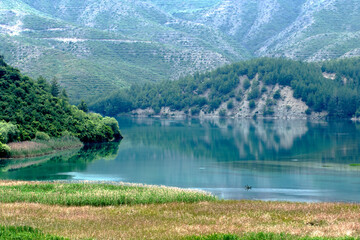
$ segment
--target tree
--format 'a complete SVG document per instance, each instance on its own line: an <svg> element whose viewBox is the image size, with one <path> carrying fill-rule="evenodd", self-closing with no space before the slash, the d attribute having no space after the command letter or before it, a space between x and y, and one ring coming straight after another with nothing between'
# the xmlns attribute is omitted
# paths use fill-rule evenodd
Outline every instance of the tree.
<svg viewBox="0 0 360 240"><path fill-rule="evenodd" d="M50 88L50 86L46 79L44 77L40 76L39 76L37 80L37 83L39 87L45 91L49 92Z"/></svg>
<svg viewBox="0 0 360 240"><path fill-rule="evenodd" d="M69 98L67 93L65 89L62 89L62 90L59 97L64 100L68 100Z"/></svg>
<svg viewBox="0 0 360 240"><path fill-rule="evenodd" d="M60 92L60 87L58 82L56 78L53 78L52 83L51 81L51 86L50 90L51 94L55 97L58 97Z"/></svg>
<svg viewBox="0 0 360 240"><path fill-rule="evenodd" d="M78 104L78 109L84 111L86 114L89 110L88 109L88 107L85 101L83 99L79 105Z"/></svg>

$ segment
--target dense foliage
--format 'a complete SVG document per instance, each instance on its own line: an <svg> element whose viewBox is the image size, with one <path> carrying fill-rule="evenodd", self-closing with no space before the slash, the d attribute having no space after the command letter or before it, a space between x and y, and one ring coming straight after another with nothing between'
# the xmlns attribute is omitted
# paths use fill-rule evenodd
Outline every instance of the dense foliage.
<svg viewBox="0 0 360 240"><path fill-rule="evenodd" d="M206 112L210 112L218 108L221 103L235 99L239 101L245 98L250 101L256 100L266 89L260 89L259 85L260 81L267 86L275 85L290 86L294 91L294 97L301 99L315 112L328 111L331 117L349 118L355 115L360 106L360 97L358 93L360 89L360 59L356 58L318 63L311 63L282 59L262 58L241 62L226 66L213 71L184 78L177 81L166 81L156 84L134 85L130 88L115 92L111 95L92 104L89 109L109 115L114 115L140 108L143 109L152 108L158 113L162 107L169 107L173 110L183 110L198 113L200 109ZM323 73L335 75L336 79L325 78ZM250 80L245 80L240 87L240 76L246 76ZM245 97L243 92L251 87L249 94ZM280 98L279 92L274 94L274 99ZM258 81L253 81L257 77Z"/></svg>
<svg viewBox="0 0 360 240"><path fill-rule="evenodd" d="M0 58L0 142L7 143L13 141L22 141L34 139L44 133L52 137L59 137L64 135L64 133L70 133L78 138L83 142L99 142L108 141L117 138L121 138L118 124L115 119L106 117L93 113L86 113L69 104L65 91L61 92L55 78L50 85L43 78L39 78L37 82L21 74L18 70L7 65L1 56Z"/></svg>

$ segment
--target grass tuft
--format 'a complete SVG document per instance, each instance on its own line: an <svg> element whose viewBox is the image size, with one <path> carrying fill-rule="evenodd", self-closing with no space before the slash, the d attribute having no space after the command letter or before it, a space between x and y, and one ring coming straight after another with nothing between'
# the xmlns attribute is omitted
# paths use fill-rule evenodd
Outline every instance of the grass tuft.
<svg viewBox="0 0 360 240"><path fill-rule="evenodd" d="M0 240L67 240L67 238L59 237L42 233L40 230L34 229L30 227L26 226L17 227L13 226L0 226Z"/></svg>

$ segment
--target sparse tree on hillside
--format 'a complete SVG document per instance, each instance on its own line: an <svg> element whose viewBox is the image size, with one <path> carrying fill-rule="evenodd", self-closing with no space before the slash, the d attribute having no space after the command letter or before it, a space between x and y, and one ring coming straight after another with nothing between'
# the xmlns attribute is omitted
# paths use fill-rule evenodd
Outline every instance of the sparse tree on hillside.
<svg viewBox="0 0 360 240"><path fill-rule="evenodd" d="M52 82L51 83L51 90L50 88L51 93L54 97L58 97L60 92L60 87L58 82L56 78L53 78Z"/></svg>
<svg viewBox="0 0 360 240"><path fill-rule="evenodd" d="M40 88L48 92L49 92L50 88L50 86L46 79L42 76L39 76L37 80L37 84L38 84Z"/></svg>
<svg viewBox="0 0 360 240"><path fill-rule="evenodd" d="M78 104L78 109L83 111L87 113L88 111L88 107L85 101L83 99L79 105Z"/></svg>

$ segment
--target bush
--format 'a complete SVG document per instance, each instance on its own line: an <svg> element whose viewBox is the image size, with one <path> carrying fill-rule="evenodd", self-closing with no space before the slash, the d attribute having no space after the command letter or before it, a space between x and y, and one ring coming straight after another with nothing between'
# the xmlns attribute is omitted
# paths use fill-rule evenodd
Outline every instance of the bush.
<svg viewBox="0 0 360 240"><path fill-rule="evenodd" d="M228 102L227 107L229 110L233 109L234 107L233 101L232 100Z"/></svg>
<svg viewBox="0 0 360 240"><path fill-rule="evenodd" d="M280 90L278 90L274 93L273 98L277 100L281 98L281 95Z"/></svg>
<svg viewBox="0 0 360 240"><path fill-rule="evenodd" d="M193 107L191 110L191 114L192 116L196 116L199 115L200 111L200 108L198 107Z"/></svg>
<svg viewBox="0 0 360 240"><path fill-rule="evenodd" d="M249 107L251 110L255 108L256 106L256 104L254 100L251 100L249 103Z"/></svg>
<svg viewBox="0 0 360 240"><path fill-rule="evenodd" d="M249 89L251 85L249 79L245 79L243 83L243 87L245 90Z"/></svg>
<svg viewBox="0 0 360 240"><path fill-rule="evenodd" d="M263 115L266 116L272 116L274 113L274 111L272 107L267 107L269 108L264 107L264 111Z"/></svg>
<svg viewBox="0 0 360 240"><path fill-rule="evenodd" d="M225 117L226 115L226 110L225 109L221 109L219 112L219 116L221 117Z"/></svg>
<svg viewBox="0 0 360 240"><path fill-rule="evenodd" d="M253 88L252 89L249 93L247 99L249 100L256 99L260 96L260 92L258 87L257 86Z"/></svg>
<svg viewBox="0 0 360 240"><path fill-rule="evenodd" d="M0 142L0 157L8 157L10 156L10 152L11 150L9 146Z"/></svg>
<svg viewBox="0 0 360 240"><path fill-rule="evenodd" d="M311 115L312 112L310 108L308 108L305 112L306 115Z"/></svg>
<svg viewBox="0 0 360 240"><path fill-rule="evenodd" d="M210 109L208 110L212 111L216 109L220 106L221 102L220 99L215 99L211 101L210 104Z"/></svg>
<svg viewBox="0 0 360 240"><path fill-rule="evenodd" d="M47 134L43 132L36 132L35 138L37 139L35 140L41 140L48 141L50 140L50 136Z"/></svg>
<svg viewBox="0 0 360 240"><path fill-rule="evenodd" d="M19 136L19 132L18 128L14 124L5 122L6 121L1 121L0 124L0 142L5 143L16 141L18 140Z"/></svg>

